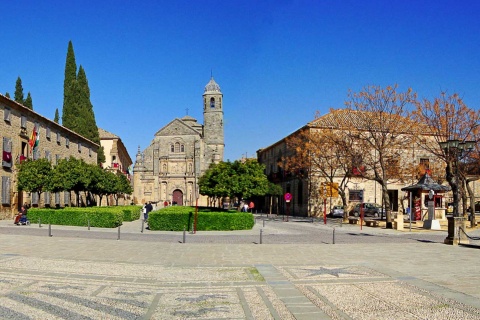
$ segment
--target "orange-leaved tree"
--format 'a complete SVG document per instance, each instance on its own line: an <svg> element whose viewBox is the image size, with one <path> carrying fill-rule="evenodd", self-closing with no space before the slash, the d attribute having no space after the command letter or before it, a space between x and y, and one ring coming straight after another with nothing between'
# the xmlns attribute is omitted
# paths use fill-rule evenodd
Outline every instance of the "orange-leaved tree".
<svg viewBox="0 0 480 320"><path fill-rule="evenodd" d="M350 155L357 168L355 175L360 176L365 179L375 181L381 186L382 198L386 211L386 221L387 228L392 228L392 217L387 185L388 181L402 181L408 174L407 167L401 163L405 150L411 150L415 137L415 124L408 118L408 110L414 106L416 99L416 94L410 89L404 92L397 91L397 85L384 87L378 86L368 86L359 92L349 92L348 97L345 103L348 111L347 117L343 119L344 125L343 131L346 138L355 142L350 150Z"/></svg>
<svg viewBox="0 0 480 320"><path fill-rule="evenodd" d="M445 162L446 166L446 179L452 189L454 208L454 214L459 216L458 203L460 199L459 194L464 194L464 190L463 185L478 179L478 172L475 172L478 167L479 150L478 141L479 139L480 111L469 108L460 96L456 93L449 95L445 92L441 92L440 95L432 100L424 99L418 102L415 110L412 115L413 119L418 122L426 124L430 130L429 134L435 140L421 139L418 141L421 147L432 153ZM449 141L453 144L446 149L442 144ZM471 203L474 203L474 197L473 192L470 188ZM463 147L474 147L470 151ZM465 144L465 142L472 142L472 144ZM463 148L458 148L459 144Z"/></svg>

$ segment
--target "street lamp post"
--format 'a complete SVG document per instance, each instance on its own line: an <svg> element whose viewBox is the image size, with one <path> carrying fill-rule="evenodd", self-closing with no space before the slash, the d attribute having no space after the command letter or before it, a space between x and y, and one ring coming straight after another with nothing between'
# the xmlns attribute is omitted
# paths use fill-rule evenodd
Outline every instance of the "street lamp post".
<svg viewBox="0 0 480 320"><path fill-rule="evenodd" d="M459 162L465 152L471 151L474 148L476 141L460 141L455 139L449 140L439 143L445 155L447 164L446 171L446 177L452 189L453 195L453 215L448 217L448 234L444 242L446 244L457 245L462 239L463 243L467 241L466 237L460 233L460 228L465 229L465 221L464 217L459 215L459 169L458 171Z"/></svg>
<svg viewBox="0 0 480 320"><path fill-rule="evenodd" d="M197 178L198 173L197 164L200 164L197 160L197 154L199 154L199 141L195 139L194 146L194 185L195 199L196 203L195 206L194 225L193 232L195 235L197 228L198 207L198 200L199 196Z"/></svg>

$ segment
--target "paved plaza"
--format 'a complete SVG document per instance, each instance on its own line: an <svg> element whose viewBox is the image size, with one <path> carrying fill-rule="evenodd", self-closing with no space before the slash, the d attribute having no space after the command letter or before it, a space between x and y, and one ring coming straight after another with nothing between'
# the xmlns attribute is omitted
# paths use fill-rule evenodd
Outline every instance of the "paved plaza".
<svg viewBox="0 0 480 320"><path fill-rule="evenodd" d="M9 319L480 319L480 251L473 247L443 245L446 231L432 231L406 227L404 231L354 225L340 225L336 223L295 219L285 222L280 219L263 221L264 217L259 216L253 230L225 232L160 232L141 229L141 221L128 222L118 229L104 229L40 225L16 226L10 221L0 221L0 318ZM479 230L468 230L470 235L479 237Z"/></svg>

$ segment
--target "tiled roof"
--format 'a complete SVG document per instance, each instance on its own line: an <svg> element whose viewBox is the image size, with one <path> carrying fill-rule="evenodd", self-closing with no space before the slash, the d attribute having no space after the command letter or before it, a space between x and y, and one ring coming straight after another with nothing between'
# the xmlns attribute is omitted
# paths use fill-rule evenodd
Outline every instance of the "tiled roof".
<svg viewBox="0 0 480 320"><path fill-rule="evenodd" d="M329 113L319 117L309 123L308 126L318 128L346 129L369 130L376 128L380 131L382 127L389 129L389 124L396 123L398 128L404 126L405 130L409 131L413 128L418 128L419 124L414 122L409 119L395 114L385 113L380 115L376 113L368 111L360 111L348 109L332 109ZM425 126L422 130L425 132L429 129Z"/></svg>
<svg viewBox="0 0 480 320"><path fill-rule="evenodd" d="M120 138L118 136L103 129L99 128L98 128L100 139L116 139Z"/></svg>

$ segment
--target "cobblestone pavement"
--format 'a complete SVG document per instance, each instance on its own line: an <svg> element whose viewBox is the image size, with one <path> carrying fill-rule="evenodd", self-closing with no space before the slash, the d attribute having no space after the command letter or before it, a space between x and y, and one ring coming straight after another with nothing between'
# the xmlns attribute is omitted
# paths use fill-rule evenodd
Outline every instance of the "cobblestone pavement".
<svg viewBox="0 0 480 320"><path fill-rule="evenodd" d="M445 231L406 230L400 231L350 225L341 226L321 221L293 220L287 222L258 220L254 228L247 231L197 233L141 231L141 221L126 223L119 230L53 226L14 226L11 221L0 221L0 318L9 319L480 319L480 283L479 250L469 247L444 245ZM469 230L471 236L478 236L478 230ZM332 239L335 227L335 245Z"/></svg>

